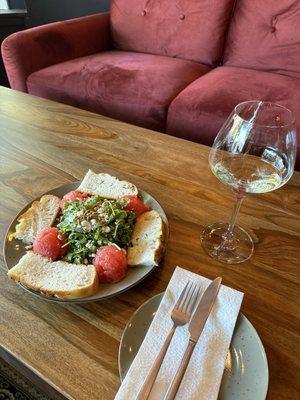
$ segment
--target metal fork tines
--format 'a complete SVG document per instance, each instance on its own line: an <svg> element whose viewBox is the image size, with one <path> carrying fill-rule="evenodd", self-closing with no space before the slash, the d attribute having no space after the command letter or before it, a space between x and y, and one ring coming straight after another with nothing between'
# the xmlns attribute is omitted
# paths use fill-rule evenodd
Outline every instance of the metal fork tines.
<svg viewBox="0 0 300 400"><path fill-rule="evenodd" d="M166 353L175 331L177 327L187 324L189 321L196 304L199 297L200 289L197 285L190 281L188 281L181 293L171 313L171 318L173 322L173 325L166 338L164 343L151 368L135 400L147 400L157 376Z"/></svg>

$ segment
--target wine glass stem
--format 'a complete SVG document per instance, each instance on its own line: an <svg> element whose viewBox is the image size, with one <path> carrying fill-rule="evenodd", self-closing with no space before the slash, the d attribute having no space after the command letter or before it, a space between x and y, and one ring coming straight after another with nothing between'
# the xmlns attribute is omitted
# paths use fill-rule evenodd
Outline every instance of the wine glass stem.
<svg viewBox="0 0 300 400"><path fill-rule="evenodd" d="M243 200L245 196L239 193L235 192L236 201L231 218L227 231L222 235L222 240L220 244L215 250L215 256L218 258L221 253L222 252L234 247L235 245L233 242L233 230L236 222L237 216Z"/></svg>
<svg viewBox="0 0 300 400"><path fill-rule="evenodd" d="M242 202L244 198L244 195L240 193L236 193L235 191L236 200L234 208L232 214L230 222L226 233L225 234L225 240L231 238L234 227L236 222L237 216L239 212Z"/></svg>

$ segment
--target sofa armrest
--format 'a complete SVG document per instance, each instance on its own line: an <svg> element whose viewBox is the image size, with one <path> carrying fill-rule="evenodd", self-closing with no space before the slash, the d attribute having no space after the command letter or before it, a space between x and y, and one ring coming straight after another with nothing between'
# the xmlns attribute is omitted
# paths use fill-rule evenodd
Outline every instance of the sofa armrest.
<svg viewBox="0 0 300 400"><path fill-rule="evenodd" d="M3 59L10 84L12 88L20 91L27 92L26 80L31 73L46 67L75 58L92 54L109 49L111 48L110 31L110 13L103 13L60 22L53 23L22 31L12 34L3 41L1 47Z"/></svg>

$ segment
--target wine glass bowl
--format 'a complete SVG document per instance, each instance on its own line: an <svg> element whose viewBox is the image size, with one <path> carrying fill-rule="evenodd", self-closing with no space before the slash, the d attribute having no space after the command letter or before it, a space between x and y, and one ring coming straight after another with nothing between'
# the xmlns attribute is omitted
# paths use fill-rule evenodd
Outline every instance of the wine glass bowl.
<svg viewBox="0 0 300 400"><path fill-rule="evenodd" d="M240 263L250 258L253 252L254 246L251 237L246 231L235 224L238 212L245 195L269 192L279 188L289 180L293 173L296 154L296 133L294 117L291 111L284 107L275 103L260 101L247 101L237 105L224 124L216 137L209 155L209 164L214 175L223 183L231 187L235 194L237 199L230 223L215 223L205 228L201 239L203 247L208 254L219 261L227 263Z"/></svg>

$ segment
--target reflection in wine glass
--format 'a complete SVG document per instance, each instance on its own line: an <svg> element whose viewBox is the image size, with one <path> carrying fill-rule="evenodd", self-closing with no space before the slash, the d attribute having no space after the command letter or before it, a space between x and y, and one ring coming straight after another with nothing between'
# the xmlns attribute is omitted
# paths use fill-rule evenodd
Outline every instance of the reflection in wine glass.
<svg viewBox="0 0 300 400"><path fill-rule="evenodd" d="M243 229L235 224L238 213L244 197L248 194L269 192L282 186L289 180L293 173L296 154L296 132L294 118L292 112L286 108L277 104L263 101L249 101L237 105L218 133L210 152L209 159L211 170L219 180L233 189L236 197L236 202L231 219L229 223L215 223L205 227L201 238L203 247L210 256L224 263L240 263L250 258L254 248L253 242L249 234Z"/></svg>

